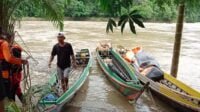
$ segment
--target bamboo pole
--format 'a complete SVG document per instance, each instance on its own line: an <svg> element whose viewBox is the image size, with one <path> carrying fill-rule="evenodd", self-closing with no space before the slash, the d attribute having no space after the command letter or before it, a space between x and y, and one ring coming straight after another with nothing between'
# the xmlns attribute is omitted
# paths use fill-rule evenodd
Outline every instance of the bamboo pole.
<svg viewBox="0 0 200 112"><path fill-rule="evenodd" d="M179 62L179 60L181 48L182 32L183 29L184 19L185 6L184 2L182 3L180 3L179 6L179 11L177 20L176 29L175 39L174 43L173 54L172 60L171 71L171 75L175 77L177 77Z"/></svg>

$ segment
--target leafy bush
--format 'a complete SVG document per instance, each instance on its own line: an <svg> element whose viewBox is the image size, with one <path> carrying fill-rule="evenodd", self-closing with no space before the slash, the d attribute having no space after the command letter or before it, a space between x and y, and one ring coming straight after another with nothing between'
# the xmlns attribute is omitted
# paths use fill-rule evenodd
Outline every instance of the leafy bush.
<svg viewBox="0 0 200 112"><path fill-rule="evenodd" d="M120 0L113 0L114 3L110 6L112 13L107 13L103 12L100 7L99 0L71 0L71 4L65 6L65 16L70 17L108 17L112 14L113 17L117 17L125 13L127 13L127 9L121 9L121 13L118 12L116 11L120 9L116 8L120 5L127 5L125 4L120 4ZM132 5L131 10L139 10L141 15L143 16L145 21L161 21L168 22L173 21L176 19L177 15L177 6L172 1L174 0L167 0L170 2L161 5L155 4L155 1L157 0L140 0L142 1L137 1L133 2L133 7ZM16 15L22 16L33 17L42 17L43 15L43 11L39 8L32 4L27 2L25 2L21 7L19 11L18 11ZM186 21L193 22L200 21L200 12L198 11L198 7L193 7L193 9L187 8L186 11Z"/></svg>

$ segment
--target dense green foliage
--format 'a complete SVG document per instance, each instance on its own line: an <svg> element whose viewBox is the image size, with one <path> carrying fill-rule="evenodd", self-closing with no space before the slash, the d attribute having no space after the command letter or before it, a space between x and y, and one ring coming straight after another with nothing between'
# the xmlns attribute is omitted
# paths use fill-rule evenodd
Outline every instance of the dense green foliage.
<svg viewBox="0 0 200 112"><path fill-rule="evenodd" d="M68 4L65 8L65 16L68 17L90 17L103 16L103 14L100 9L98 5L98 1L92 0L93 1L89 0L72 0L69 6Z"/></svg>
<svg viewBox="0 0 200 112"><path fill-rule="evenodd" d="M167 0L170 2L166 2L161 4L154 3L157 1L160 1L158 0L138 0L138 2L134 2L132 6L131 5L131 10L135 10L135 9L139 10L141 15L143 16L145 21L161 21L170 22L176 20L177 14L177 4L176 4L171 0ZM106 12L103 11L98 0L72 0L70 5L66 5L65 8L65 16L68 17L78 18L79 17L109 17L111 13L112 14L114 14L111 16L118 16L127 11L122 9L121 10L123 11L120 12L116 11L120 9L117 9L118 5L121 5L114 0L112 4L112 9L110 13ZM23 12L21 12L22 15L30 17L39 17L43 16L43 11L39 8L34 5L28 2L23 5L25 8L23 6ZM186 21L191 22L195 22L200 21L200 12L198 11L198 7L193 7L193 9L189 8L186 9Z"/></svg>
<svg viewBox="0 0 200 112"><path fill-rule="evenodd" d="M64 17L64 6L70 1L68 0L28 0L0 0L0 26L5 32L14 33L14 29L16 21L21 20L22 17L29 16L41 17L46 19L46 20L50 21L56 26L60 28L60 30L62 30L64 25L63 23Z"/></svg>

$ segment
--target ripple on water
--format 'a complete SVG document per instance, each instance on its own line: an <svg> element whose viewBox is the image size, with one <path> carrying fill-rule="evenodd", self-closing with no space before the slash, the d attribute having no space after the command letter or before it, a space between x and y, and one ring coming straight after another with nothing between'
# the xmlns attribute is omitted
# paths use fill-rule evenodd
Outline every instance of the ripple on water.
<svg viewBox="0 0 200 112"><path fill-rule="evenodd" d="M90 48L94 52L98 42L103 40L107 40L113 42L113 46L122 45L128 48L132 48L136 46L141 46L147 51L151 52L160 63L162 67L168 71L170 71L170 65L174 38L175 24L147 23L145 23L146 29L142 29L137 27L138 35L134 35L128 31L127 29L123 35L120 34L120 30L118 27L113 34L111 33L107 35L105 32L106 22L92 22L66 21L65 24L66 26L64 31L66 34L66 40L72 43L74 49L86 48ZM64 107L64 112L68 111L83 112L101 112L105 111L112 112L153 112L157 110L164 112L172 111L170 108L158 101L159 107L155 106L152 102L147 96L143 95L138 101L136 105L130 105L126 99L113 87L103 74L96 62L93 65L90 76L84 85L71 102ZM50 53L52 47L56 42L56 36L58 32L58 29L54 28L53 25L48 22L42 21L24 21L22 25L21 29L17 29L30 48L30 50L34 56L40 63L36 65L31 64L33 83L36 84L41 83L47 81L50 76L50 73L47 66ZM199 36L200 34L199 27L199 23L195 24L186 24L184 32L182 52L181 58L179 66L179 72L178 79L179 79L199 90L200 80L199 82L200 76L199 72L200 62L199 58L200 40ZM55 61L52 67L55 68ZM56 69L52 69L52 71Z"/></svg>

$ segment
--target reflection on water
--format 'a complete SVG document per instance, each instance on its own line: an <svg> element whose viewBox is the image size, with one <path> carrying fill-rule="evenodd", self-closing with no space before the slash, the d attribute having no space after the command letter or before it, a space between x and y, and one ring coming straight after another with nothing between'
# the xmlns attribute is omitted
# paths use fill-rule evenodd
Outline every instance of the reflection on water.
<svg viewBox="0 0 200 112"><path fill-rule="evenodd" d="M162 24L146 23L146 28L144 29L137 28L138 34L134 35L129 32L129 30L125 31L124 35L121 35L119 29L115 29L115 33L106 35L105 30L106 22L80 22L66 21L65 24L66 27L64 32L65 32L67 37L66 41L71 42L75 50L82 48L90 48L94 52L97 43L102 40L108 40L112 42L114 46L121 45L126 47L131 48L135 46L141 46L147 51L152 53L166 71L170 71L170 66L172 53L174 34L175 28L175 24ZM92 67L91 73L87 81L82 88L71 102L64 107L63 112L69 111L94 112L110 111L113 112L125 112L152 112L157 111L166 112L173 111L167 106L162 102L156 100L156 98L154 103L152 103L152 99L145 94L140 98L136 104L130 105L124 97L107 81L98 65L95 61ZM29 47L33 55L40 63L36 66L32 60L31 64L33 84L44 83L47 81L50 76L50 71L53 71L54 69L49 70L47 66L50 53L52 47L56 42L56 34L59 32L49 22L41 21L29 21L25 22L22 22L22 28L18 30ZM200 37L199 39L200 31L200 23L194 24L186 24L184 31L182 49L180 62L178 79L182 80L187 84L199 90L200 90L200 75L198 72L200 69ZM55 69L55 62L53 67Z"/></svg>

